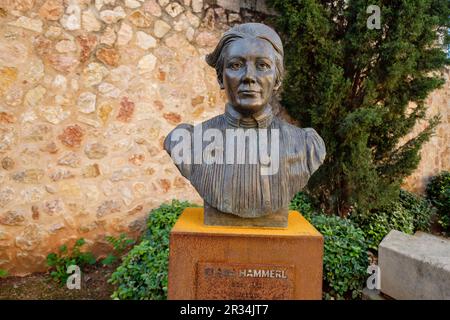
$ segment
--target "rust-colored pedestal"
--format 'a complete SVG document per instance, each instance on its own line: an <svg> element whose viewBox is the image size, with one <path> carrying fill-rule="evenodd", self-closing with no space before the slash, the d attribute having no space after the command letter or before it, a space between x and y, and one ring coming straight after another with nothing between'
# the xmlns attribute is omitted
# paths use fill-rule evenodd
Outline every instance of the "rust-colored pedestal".
<svg viewBox="0 0 450 320"><path fill-rule="evenodd" d="M313 226L296 211L289 211L288 229L205 226L203 222L203 208L189 208L184 211L171 231L170 238L168 299L240 299L253 300L292 299L322 299L322 273L323 237Z"/></svg>

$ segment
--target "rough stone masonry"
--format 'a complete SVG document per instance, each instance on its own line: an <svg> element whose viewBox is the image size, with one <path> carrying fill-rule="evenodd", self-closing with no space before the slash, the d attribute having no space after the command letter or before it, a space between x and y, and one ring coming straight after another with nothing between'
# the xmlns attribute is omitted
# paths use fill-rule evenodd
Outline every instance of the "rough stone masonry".
<svg viewBox="0 0 450 320"><path fill-rule="evenodd" d="M196 124L223 112L224 96L217 86L215 72L204 63L204 55L210 52L224 30L237 23L252 21L262 22L262 13L270 13L263 1L213 0L3 0L0 5L0 267L15 276L45 270L45 256L63 244L84 237L90 250L100 254L109 248L104 240L105 234L136 233L143 227L148 212L163 202L175 198L201 202L200 198L186 180L180 176L168 155L163 151L162 142L167 133L181 122ZM432 112L441 111L443 121L432 141L424 148L422 164L408 184L411 188L421 186L428 175L450 166L448 143L449 129L449 82L429 99Z"/></svg>

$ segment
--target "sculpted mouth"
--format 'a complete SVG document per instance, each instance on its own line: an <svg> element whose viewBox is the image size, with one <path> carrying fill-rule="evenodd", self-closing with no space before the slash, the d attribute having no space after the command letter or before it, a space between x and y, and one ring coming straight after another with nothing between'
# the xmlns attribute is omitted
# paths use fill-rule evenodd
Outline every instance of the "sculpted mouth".
<svg viewBox="0 0 450 320"><path fill-rule="evenodd" d="M251 94L256 94L260 93L259 91L255 90L242 90L238 91L238 93Z"/></svg>

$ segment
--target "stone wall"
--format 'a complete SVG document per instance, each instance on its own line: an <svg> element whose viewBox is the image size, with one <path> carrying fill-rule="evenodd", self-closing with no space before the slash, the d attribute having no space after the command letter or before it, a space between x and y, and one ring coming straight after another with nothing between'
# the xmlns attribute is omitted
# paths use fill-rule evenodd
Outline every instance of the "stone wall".
<svg viewBox="0 0 450 320"><path fill-rule="evenodd" d="M428 107L427 116L430 117L437 114L441 114L441 122L436 129L435 135L430 140L421 150L421 161L418 167L413 174L406 179L404 186L408 190L419 193L423 193L430 178L442 171L446 170L450 171L450 68L446 68L444 72L444 77L447 81L442 88L435 91L427 98L426 103ZM406 139L415 135L418 131L423 129L426 123L420 123Z"/></svg>
<svg viewBox="0 0 450 320"><path fill-rule="evenodd" d="M110 249L104 241L106 234L118 235L121 231L136 236L143 227L148 212L163 202L176 198L202 203L195 191L179 173L162 147L163 138L178 122L198 123L223 112L225 97L218 87L214 70L206 65L203 57L212 50L220 35L231 25L245 21L261 21L263 14L271 13L264 5L264 1L139 0L0 0L0 267L16 275L45 270L45 256L65 243L72 243L81 236L87 240L88 249L99 255ZM438 131L438 136L427 146L420 170L407 182L415 188L422 176L449 167L448 144L448 84L431 98L434 110L446 110L446 122Z"/></svg>
<svg viewBox="0 0 450 320"><path fill-rule="evenodd" d="M0 267L18 275L45 269L45 256L63 244L84 236L91 250L99 254L107 249L104 235L125 232L136 234L142 227L148 212L163 202L177 197L201 203L201 199L178 173L170 158L162 149L162 142L166 134L179 122L198 123L218 114L223 111L224 97L218 87L214 70L205 64L204 55L212 50L218 38L228 25L242 21L239 14L199 0L170 1L166 0L98 0L94 1L84 0L1 0L0 10Z"/></svg>

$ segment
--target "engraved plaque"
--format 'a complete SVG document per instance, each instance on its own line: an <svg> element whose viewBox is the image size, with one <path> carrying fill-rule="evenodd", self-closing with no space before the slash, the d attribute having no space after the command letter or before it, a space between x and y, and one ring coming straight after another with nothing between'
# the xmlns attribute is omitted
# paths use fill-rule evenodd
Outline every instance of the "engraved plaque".
<svg viewBox="0 0 450 320"><path fill-rule="evenodd" d="M196 299L208 299L212 300L217 299L248 300L274 300L293 299L294 289L294 265L253 264L221 263L198 262L197 265L197 274Z"/></svg>

